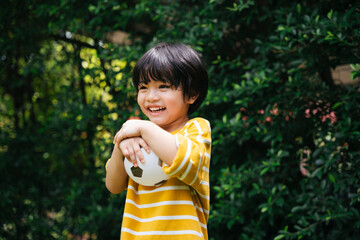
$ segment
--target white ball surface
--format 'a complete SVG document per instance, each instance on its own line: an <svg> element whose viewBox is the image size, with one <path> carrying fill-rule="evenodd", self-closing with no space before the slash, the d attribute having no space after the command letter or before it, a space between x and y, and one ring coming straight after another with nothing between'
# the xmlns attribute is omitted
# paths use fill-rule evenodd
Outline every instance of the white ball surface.
<svg viewBox="0 0 360 240"><path fill-rule="evenodd" d="M124 166L127 173L130 178L139 184L146 186L159 186L166 181L169 177L163 172L162 167L162 162L156 154L152 150L149 154L142 148L141 148L145 161L143 165L137 157L138 167L135 168L132 163L125 158L124 161Z"/></svg>

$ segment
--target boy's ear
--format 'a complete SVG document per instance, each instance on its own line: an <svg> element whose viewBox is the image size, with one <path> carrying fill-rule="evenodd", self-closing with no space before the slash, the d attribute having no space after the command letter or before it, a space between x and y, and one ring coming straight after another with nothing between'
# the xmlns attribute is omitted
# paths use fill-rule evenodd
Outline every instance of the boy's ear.
<svg viewBox="0 0 360 240"><path fill-rule="evenodd" d="M199 96L200 95L194 95L196 96L189 97L187 98L187 102L188 104L192 104L196 101Z"/></svg>

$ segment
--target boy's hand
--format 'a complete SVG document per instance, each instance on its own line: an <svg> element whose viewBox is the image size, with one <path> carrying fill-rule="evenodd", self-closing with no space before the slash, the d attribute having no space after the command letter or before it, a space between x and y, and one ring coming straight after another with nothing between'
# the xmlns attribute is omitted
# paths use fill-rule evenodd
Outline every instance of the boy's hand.
<svg viewBox="0 0 360 240"><path fill-rule="evenodd" d="M125 139L120 143L119 147L124 157L125 157L132 163L134 167L137 167L138 165L137 161L136 156L138 157L141 163L144 163L144 157L140 149L141 147L144 148L147 153L150 153L150 149L146 142L140 137L132 137L134 138L129 138Z"/></svg>
<svg viewBox="0 0 360 240"><path fill-rule="evenodd" d="M136 137L141 137L141 132L140 128L145 124L146 124L146 121L142 120L129 120L124 123L119 131L115 135L113 143L116 144L120 144L120 142L127 138Z"/></svg>
<svg viewBox="0 0 360 240"><path fill-rule="evenodd" d="M113 142L114 144L118 144L125 139L135 137L143 137L142 134L142 130L145 129L151 125L153 125L154 124L149 121L143 120L128 120L123 124L121 128L116 134Z"/></svg>

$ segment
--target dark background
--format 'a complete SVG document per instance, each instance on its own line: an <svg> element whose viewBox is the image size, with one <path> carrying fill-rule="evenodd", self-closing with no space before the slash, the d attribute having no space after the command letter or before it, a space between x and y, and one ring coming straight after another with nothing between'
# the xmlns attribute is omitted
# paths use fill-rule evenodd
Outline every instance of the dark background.
<svg viewBox="0 0 360 240"><path fill-rule="evenodd" d="M360 142L359 78L360 74L360 1L332 0L303 1L223 0L197 1L147 1L19 0L2 1L0 14L0 239L119 239L125 193L113 195L106 190L104 165L112 150L112 137L128 117L142 117L136 103L136 93L131 84L131 70L138 58L158 41L180 41L192 46L203 55L210 78L210 89L204 104L193 116L201 116L211 121L213 138L211 168L211 212L208 228L211 239L358 239L360 225L359 214L360 186L359 182Z"/></svg>

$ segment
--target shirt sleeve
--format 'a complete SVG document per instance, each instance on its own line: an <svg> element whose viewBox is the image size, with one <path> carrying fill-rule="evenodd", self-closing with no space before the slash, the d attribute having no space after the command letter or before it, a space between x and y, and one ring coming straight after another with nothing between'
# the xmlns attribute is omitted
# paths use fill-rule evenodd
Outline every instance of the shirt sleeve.
<svg viewBox="0 0 360 240"><path fill-rule="evenodd" d="M196 189L199 185L209 181L209 167L210 163L211 141L211 131L209 122L207 120L200 118L195 118L187 123L185 131L175 134L178 151L172 165L163 167L164 172L171 177L176 177L188 185L189 185Z"/></svg>

